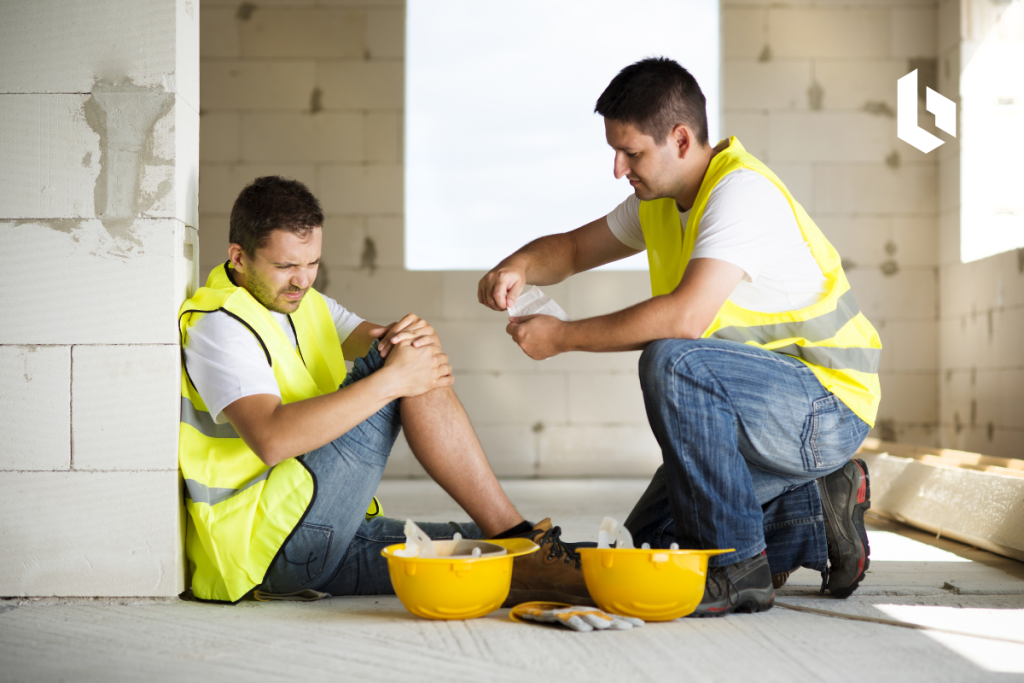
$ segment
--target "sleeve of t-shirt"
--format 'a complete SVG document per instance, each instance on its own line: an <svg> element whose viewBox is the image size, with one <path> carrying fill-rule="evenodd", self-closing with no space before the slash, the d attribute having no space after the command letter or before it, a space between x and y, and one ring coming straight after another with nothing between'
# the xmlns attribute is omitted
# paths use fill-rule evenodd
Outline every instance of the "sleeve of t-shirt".
<svg viewBox="0 0 1024 683"><path fill-rule="evenodd" d="M646 246L639 215L640 201L634 193L628 197L606 216L607 222L614 236L621 242L632 249L645 250Z"/></svg>
<svg viewBox="0 0 1024 683"><path fill-rule="evenodd" d="M784 226L786 216L793 223L791 207L782 192L769 180L755 171L744 169L729 173L713 188L702 216L692 258L715 258L742 268L750 282L755 280L765 265L779 258L788 243L778 235L779 226Z"/></svg>
<svg viewBox="0 0 1024 683"><path fill-rule="evenodd" d="M344 343L349 335L356 329L363 319L350 311L346 309L333 299L324 295L325 300L333 318L340 342Z"/></svg>
<svg viewBox="0 0 1024 683"><path fill-rule="evenodd" d="M216 423L228 422L221 412L225 407L243 397L260 394L270 394L280 397L280 392L274 373L258 340L241 322L220 311L206 315L190 328L184 351L188 375Z"/></svg>

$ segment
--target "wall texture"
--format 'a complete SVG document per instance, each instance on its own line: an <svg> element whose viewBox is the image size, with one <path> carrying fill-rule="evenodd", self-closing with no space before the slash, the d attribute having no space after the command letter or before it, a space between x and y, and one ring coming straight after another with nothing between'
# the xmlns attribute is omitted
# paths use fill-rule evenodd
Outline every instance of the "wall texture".
<svg viewBox="0 0 1024 683"><path fill-rule="evenodd" d="M0 571L0 595L175 595L183 589L179 476L177 470L177 426L180 367L175 320L178 307L196 280L199 105L198 66L199 7L193 0L152 0L143 4L111 0L42 0L0 3L0 238L4 242L5 266L0 271L0 287L6 294L0 313Z"/></svg>

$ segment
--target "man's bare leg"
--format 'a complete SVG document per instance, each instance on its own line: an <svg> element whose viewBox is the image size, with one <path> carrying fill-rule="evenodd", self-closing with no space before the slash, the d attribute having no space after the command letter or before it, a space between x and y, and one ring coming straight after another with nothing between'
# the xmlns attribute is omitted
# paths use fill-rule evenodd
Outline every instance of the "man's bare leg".
<svg viewBox="0 0 1024 683"><path fill-rule="evenodd" d="M489 465L480 443L459 400L451 388L440 388L416 397L401 398L401 419L403 428L412 451L427 472L469 515L487 537L492 537L525 521L506 496Z"/></svg>

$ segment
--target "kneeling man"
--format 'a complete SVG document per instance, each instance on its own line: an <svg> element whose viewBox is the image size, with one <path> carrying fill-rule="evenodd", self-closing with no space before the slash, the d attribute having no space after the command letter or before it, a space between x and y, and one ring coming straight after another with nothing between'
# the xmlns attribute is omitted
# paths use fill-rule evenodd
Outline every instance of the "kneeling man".
<svg viewBox="0 0 1024 683"><path fill-rule="evenodd" d="M866 574L869 549L862 516L869 503L866 465L852 458L875 419L880 393L877 373L881 346L877 333L858 308L838 254L781 180L733 138L709 145L704 97L691 73L669 59L647 59L622 69L597 101L596 111L604 116L607 141L614 151L614 176L627 178L635 192L610 214L574 231L540 238L508 257L479 282L480 303L504 311L527 284L546 284L647 250L653 298L606 316L569 322L541 315L513 319L507 331L526 353L537 360L568 351L605 352L642 349L639 372L647 414L665 461L626 523L636 540L658 548L677 542L685 548L734 550L712 558L704 596L696 617L769 609L788 573L802 566L823 572L823 587L836 597L848 597Z"/></svg>
<svg viewBox="0 0 1024 683"><path fill-rule="evenodd" d="M179 321L183 356L179 461L186 484L187 531L186 548L192 574L191 592L199 600L234 603L256 591L275 596L378 594L393 592L381 549L404 539L403 522L383 517L374 494L399 431L404 428L411 449L430 476L471 516L473 523L424 523L420 525L432 538L480 538L529 537L542 547L535 555L516 558L510 600L561 599L576 603L589 600L575 554L561 542L558 529L545 520L534 527L519 515L494 476L464 410L452 390L453 374L433 327L413 314L387 327L367 322L312 288L320 261L324 218L319 203L303 184L278 177L260 177L242 191L231 210L229 260L213 270L206 284L182 305ZM345 359L355 363L347 374Z"/></svg>

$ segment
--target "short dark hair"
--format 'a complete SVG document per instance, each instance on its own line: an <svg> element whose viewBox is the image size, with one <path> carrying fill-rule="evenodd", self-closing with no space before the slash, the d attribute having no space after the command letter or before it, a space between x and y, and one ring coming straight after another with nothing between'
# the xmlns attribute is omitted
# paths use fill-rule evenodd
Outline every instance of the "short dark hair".
<svg viewBox="0 0 1024 683"><path fill-rule="evenodd" d="M258 248L265 246L272 230L282 230L302 234L323 225L324 215L319 202L304 183L279 176L263 176L256 179L243 189L235 201L230 216L229 243L238 244L247 255L253 256Z"/></svg>
<svg viewBox="0 0 1024 683"><path fill-rule="evenodd" d="M672 129L680 123L691 127L700 144L708 145L708 133L705 98L693 75L672 59L658 57L645 59L630 65L620 71L597 100L595 111L606 118L633 124L640 132L653 137L659 146L664 143Z"/></svg>

